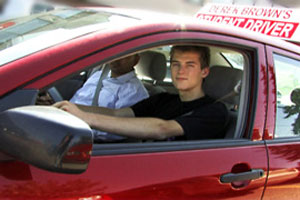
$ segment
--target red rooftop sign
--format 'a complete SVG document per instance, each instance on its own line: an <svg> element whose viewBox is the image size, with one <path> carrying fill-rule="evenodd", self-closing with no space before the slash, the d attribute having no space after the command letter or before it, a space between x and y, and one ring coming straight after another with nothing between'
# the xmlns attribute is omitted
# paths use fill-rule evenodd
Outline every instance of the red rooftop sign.
<svg viewBox="0 0 300 200"><path fill-rule="evenodd" d="M282 8L266 7L240 6L236 5L214 4L207 4L196 14L196 18L212 22L234 26L268 35L274 37L278 37L291 40L300 41L300 28L298 28L300 20L300 10Z"/></svg>

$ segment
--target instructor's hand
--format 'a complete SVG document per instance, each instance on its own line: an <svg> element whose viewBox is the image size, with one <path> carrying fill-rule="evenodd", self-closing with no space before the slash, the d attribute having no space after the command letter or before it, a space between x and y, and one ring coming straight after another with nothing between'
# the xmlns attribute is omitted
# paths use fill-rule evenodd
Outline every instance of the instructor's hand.
<svg viewBox="0 0 300 200"><path fill-rule="evenodd" d="M80 118L85 121L87 117L85 112L81 110L74 104L68 101L60 101L62 102L58 102L52 105L53 106L59 109L63 110Z"/></svg>

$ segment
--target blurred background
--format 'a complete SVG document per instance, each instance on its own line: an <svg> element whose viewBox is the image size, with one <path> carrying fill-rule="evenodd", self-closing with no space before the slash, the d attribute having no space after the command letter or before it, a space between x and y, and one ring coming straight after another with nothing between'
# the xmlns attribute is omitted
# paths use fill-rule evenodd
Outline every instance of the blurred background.
<svg viewBox="0 0 300 200"><path fill-rule="evenodd" d="M296 0L150 0L84 0L0 0L0 21L3 21L22 16L45 11L50 10L54 8L54 6L64 5L80 7L91 6L99 6L118 7L131 8L153 10L168 13L187 16L192 16L196 14L199 9L208 3L220 3L224 4L245 5L271 7L298 8L300 8L300 1Z"/></svg>

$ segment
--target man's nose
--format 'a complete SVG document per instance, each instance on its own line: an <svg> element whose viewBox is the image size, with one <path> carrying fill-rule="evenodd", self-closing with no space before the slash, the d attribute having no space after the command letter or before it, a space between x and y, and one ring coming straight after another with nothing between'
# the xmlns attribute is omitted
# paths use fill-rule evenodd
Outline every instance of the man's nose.
<svg viewBox="0 0 300 200"><path fill-rule="evenodd" d="M185 73L186 69L185 65L180 65L179 68L178 73L183 74L181 73Z"/></svg>

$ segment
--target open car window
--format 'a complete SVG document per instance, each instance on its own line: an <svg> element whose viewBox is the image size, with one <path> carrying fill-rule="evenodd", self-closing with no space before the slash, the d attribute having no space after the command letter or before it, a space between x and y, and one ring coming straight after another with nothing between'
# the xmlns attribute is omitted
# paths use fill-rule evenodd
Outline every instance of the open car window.
<svg viewBox="0 0 300 200"><path fill-rule="evenodd" d="M222 47L214 45L207 45L210 49L211 54L210 67L210 74L206 79L203 86L206 93L217 101L223 102L227 107L229 114L229 119L225 129L224 130L224 138L229 139L238 138L240 137L238 127L242 127L242 120L238 121L239 118L245 118L245 113L242 109L246 109L247 98L242 96L248 92L245 92L247 81L245 77L246 68L249 66L248 59L245 53L226 47ZM136 52L140 55L140 59L138 63L135 67L135 72L140 80L143 84L150 96L156 95L160 93L166 92L174 94L178 93L176 89L172 84L170 74L170 53L171 45L166 45ZM110 62L102 63L100 61L92 66L81 72L71 78L57 84L56 88L64 99L69 100L73 97L77 90L81 88L85 83L89 76L99 70ZM236 60L237 64L233 64L228 61L229 56ZM225 53L228 57L224 58ZM131 141L135 140L126 140Z"/></svg>

